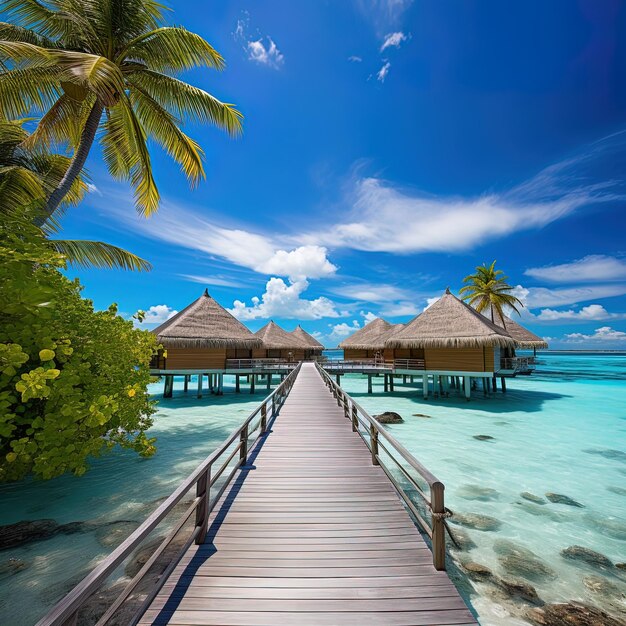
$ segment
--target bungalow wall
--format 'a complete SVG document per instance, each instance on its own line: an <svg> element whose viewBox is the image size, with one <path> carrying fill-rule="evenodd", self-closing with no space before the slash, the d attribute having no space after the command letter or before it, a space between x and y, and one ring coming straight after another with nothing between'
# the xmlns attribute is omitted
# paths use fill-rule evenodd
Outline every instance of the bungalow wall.
<svg viewBox="0 0 626 626"><path fill-rule="evenodd" d="M167 348L167 354L166 365L167 369L224 369L226 365L226 358L227 350L224 348Z"/></svg>
<svg viewBox="0 0 626 626"><path fill-rule="evenodd" d="M261 348L253 350L253 358L258 359L280 359L284 361L288 361L290 360L294 362L305 360L305 348L281 349L270 349Z"/></svg>
<svg viewBox="0 0 626 626"><path fill-rule="evenodd" d="M377 350L353 349L344 349L344 360L355 360L372 359L376 356Z"/></svg>
<svg viewBox="0 0 626 626"><path fill-rule="evenodd" d="M426 348L424 352L425 366L426 370L445 371L484 372L494 372L494 351L493 347L473 347L471 348Z"/></svg>

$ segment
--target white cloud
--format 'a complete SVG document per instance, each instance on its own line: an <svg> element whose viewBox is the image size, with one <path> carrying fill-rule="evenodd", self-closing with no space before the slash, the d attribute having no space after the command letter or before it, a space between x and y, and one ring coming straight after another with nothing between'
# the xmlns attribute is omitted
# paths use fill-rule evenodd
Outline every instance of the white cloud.
<svg viewBox="0 0 626 626"><path fill-rule="evenodd" d="M358 63L362 62L362 58L360 56L354 55L352 55L348 57L348 59L349 61Z"/></svg>
<svg viewBox="0 0 626 626"><path fill-rule="evenodd" d="M142 322L137 322L137 325L144 324L161 324L177 314L177 311L167 305L161 304L163 305L154 305L145 310L145 315Z"/></svg>
<svg viewBox="0 0 626 626"><path fill-rule="evenodd" d="M542 310L535 318L537 322L568 321L576 322L591 321L599 321L613 319L622 319L626 318L626 314L609 313L602 305L596 304L592 304L577 310L570 309L568 310L556 310L547 308Z"/></svg>
<svg viewBox="0 0 626 626"><path fill-rule="evenodd" d="M592 334L574 333L565 335L564 340L563 338L564 343L581 344L602 344L602 345L610 343L617 344L622 344L626 343L626 332L616 330L608 326L604 326L596 329Z"/></svg>
<svg viewBox="0 0 626 626"><path fill-rule="evenodd" d="M420 312L418 307L413 302L407 301L402 301L390 305L380 311L383 317L396 317L414 315Z"/></svg>
<svg viewBox="0 0 626 626"><path fill-rule="evenodd" d="M328 325L331 329L331 333L329 334L329 338L331 341L336 341L346 337L362 327L357 320L353 320L352 324L346 323L341 323L333 325Z"/></svg>
<svg viewBox="0 0 626 626"><path fill-rule="evenodd" d="M281 318L279 319L287 319L311 320L325 318L336 318L342 315L336 308L334 303L330 299L323 297L311 300L301 299L301 295L309 286L306 280L296 281L288 285L282 278L273 277L267 282L265 293L260 297L253 297L250 305L239 300L235 300L230 311L234 316L241 320Z"/></svg>
<svg viewBox="0 0 626 626"><path fill-rule="evenodd" d="M327 248L314 244L308 244L288 249L267 236L237 228L225 228L209 221L192 212L175 205L164 202L158 213L148 220L138 218L123 207L115 212L119 219L131 224L137 230L152 238L222 258L236 265L264 274L272 274L288 277L291 282L332 276L338 268L327 259Z"/></svg>
<svg viewBox="0 0 626 626"><path fill-rule="evenodd" d="M402 43L408 39L406 35L402 31L398 31L386 35L380 49L381 52L390 47L394 47L398 48Z"/></svg>
<svg viewBox="0 0 626 626"><path fill-rule="evenodd" d="M600 284L556 289L550 289L542 287L534 287L526 288L518 284L511 293L522 301L527 308L531 309L547 307L566 306L598 299L618 296L626 294L626 284L614 284L604 285Z"/></svg>
<svg viewBox="0 0 626 626"><path fill-rule="evenodd" d="M355 283L357 284L345 285L331 288L332 293L348 298L354 299L360 301L378 303L408 298L410 294L403 289L390 285L381 285L369 283Z"/></svg>
<svg viewBox="0 0 626 626"><path fill-rule="evenodd" d="M387 60L377 73L376 76L378 81L383 82L384 82L389 72L391 65L392 64L388 61Z"/></svg>
<svg viewBox="0 0 626 626"><path fill-rule="evenodd" d="M374 26L377 32L388 32L389 28L397 25L401 20L404 13L409 7L414 0L354 0L357 7L362 13Z"/></svg>
<svg viewBox="0 0 626 626"><path fill-rule="evenodd" d="M575 261L558 265L533 268L528 269L523 273L534 278L551 282L561 282L565 283L580 282L594 282L599 281L604 282L616 280L626 280L626 260L604 255L589 255Z"/></svg>
<svg viewBox="0 0 626 626"><path fill-rule="evenodd" d="M426 305L423 309L423 311L427 310L429 308L441 298L441 296L434 296L436 297L431 297L426 299Z"/></svg>
<svg viewBox="0 0 626 626"><path fill-rule="evenodd" d="M200 275L178 274L183 278L187 279L189 281L205 285L209 285L229 287L242 287L241 283L217 276L209 275Z"/></svg>
<svg viewBox="0 0 626 626"><path fill-rule="evenodd" d="M378 316L374 314L374 313L370 311L370 312L361 311L360 314L364 319L365 324L369 323L376 319L377 319Z"/></svg>
<svg viewBox="0 0 626 626"><path fill-rule="evenodd" d="M95 193L100 196L104 195L102 193L96 185L92 183L86 183L87 191L91 193Z"/></svg>
<svg viewBox="0 0 626 626"><path fill-rule="evenodd" d="M268 36L265 43L262 39L247 42L248 58L253 61L276 69L280 68L284 62L284 56L280 51L273 40Z"/></svg>

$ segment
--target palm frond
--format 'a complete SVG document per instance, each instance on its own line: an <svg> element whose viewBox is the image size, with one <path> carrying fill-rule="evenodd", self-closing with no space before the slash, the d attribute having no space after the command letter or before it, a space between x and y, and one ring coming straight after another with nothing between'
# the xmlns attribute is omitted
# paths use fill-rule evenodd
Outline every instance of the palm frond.
<svg viewBox="0 0 626 626"><path fill-rule="evenodd" d="M241 121L243 116L233 104L223 103L209 93L170 76L149 70L138 70L127 77L127 82L132 86L136 85L140 87L164 108L180 119L212 124L227 131L232 136L239 135L242 131Z"/></svg>
<svg viewBox="0 0 626 626"><path fill-rule="evenodd" d="M56 45L53 39L44 36L31 29L20 26L12 23L0 22L0 40L15 42L19 42L28 43L43 48L52 48Z"/></svg>
<svg viewBox="0 0 626 626"><path fill-rule="evenodd" d="M65 256L71 265L82 268L117 269L136 271L149 271L152 267L149 262L119 247L97 241L75 240L49 240L56 251Z"/></svg>
<svg viewBox="0 0 626 626"><path fill-rule="evenodd" d="M130 42L118 55L117 62L121 63L127 59L142 62L152 69L159 72L176 72L197 67L210 67L220 70L224 68L225 64L223 57L205 40L200 36L181 27L172 26L159 28L141 35Z"/></svg>
<svg viewBox="0 0 626 626"><path fill-rule="evenodd" d="M14 69L8 72L0 73L0 115L10 119L20 118L35 111L44 111L51 107L61 95L60 83L58 77L58 70L45 66L43 67L35 67Z"/></svg>

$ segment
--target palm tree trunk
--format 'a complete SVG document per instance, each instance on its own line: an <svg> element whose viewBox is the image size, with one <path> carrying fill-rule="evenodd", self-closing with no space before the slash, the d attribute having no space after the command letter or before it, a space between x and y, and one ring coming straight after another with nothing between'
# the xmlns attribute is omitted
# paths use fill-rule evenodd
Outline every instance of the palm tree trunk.
<svg viewBox="0 0 626 626"><path fill-rule="evenodd" d="M98 129L103 112L103 105L97 100L91 110L82 131L80 141L78 147L66 172L56 188L50 196L46 205L44 214L36 220L37 225L41 226L46 220L50 216L54 213L68 192L83 168L92 146Z"/></svg>

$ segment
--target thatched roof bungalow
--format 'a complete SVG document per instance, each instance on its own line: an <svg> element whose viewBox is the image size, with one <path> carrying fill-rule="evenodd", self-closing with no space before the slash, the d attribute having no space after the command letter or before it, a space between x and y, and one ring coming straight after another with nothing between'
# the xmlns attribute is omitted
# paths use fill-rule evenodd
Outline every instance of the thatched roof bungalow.
<svg viewBox="0 0 626 626"><path fill-rule="evenodd" d="M249 358L253 349L262 346L261 340L253 335L247 328L209 295L207 289L198 299L152 331L167 351L167 356L161 369L225 369L227 358Z"/></svg>
<svg viewBox="0 0 626 626"><path fill-rule="evenodd" d="M290 334L300 340L306 346L305 351L305 359L309 359L314 356L319 356L324 349L324 346L316 339L301 327L299 324Z"/></svg>
<svg viewBox="0 0 626 626"><path fill-rule="evenodd" d="M512 337L515 342L516 347L524 349L548 349L548 343L542 338L536 335L526 328L509 317L504 315L504 324L502 324L502 320L496 319L497 325L504 328L508 334Z"/></svg>
<svg viewBox="0 0 626 626"><path fill-rule="evenodd" d="M338 347L344 350L344 358L347 360L356 360L373 358L379 355L386 359L393 359L393 349L386 347L386 341L397 333L404 326L401 324L392 324L382 318L376 318L354 333L342 341Z"/></svg>
<svg viewBox="0 0 626 626"><path fill-rule="evenodd" d="M292 361L299 361L304 359L306 349L307 345L304 341L293 334L286 331L272 320L255 333L255 337L261 340L262 345L253 351L253 358L279 358Z"/></svg>
<svg viewBox="0 0 626 626"><path fill-rule="evenodd" d="M474 309L456 297L447 289L444 295L436 302L412 320L385 342L387 347L399 349L412 349L414 358L423 358L425 370L439 372L493 372L499 370L500 348L514 348L515 342L507 331L493 323Z"/></svg>

